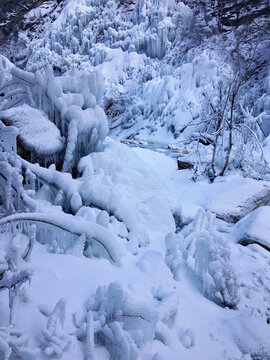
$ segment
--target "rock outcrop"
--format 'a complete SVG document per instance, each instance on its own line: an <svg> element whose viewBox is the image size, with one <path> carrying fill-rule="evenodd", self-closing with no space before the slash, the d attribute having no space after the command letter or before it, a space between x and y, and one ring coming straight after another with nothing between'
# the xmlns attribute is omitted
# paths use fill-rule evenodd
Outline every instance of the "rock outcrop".
<svg viewBox="0 0 270 360"><path fill-rule="evenodd" d="M56 13L60 12L62 0L10 0L0 2L0 45L1 53L7 56L12 61L18 63L18 49L23 50L25 47L25 36L31 38L37 35L38 31L38 28L42 28L42 26L48 18L52 21L56 19ZM19 36L23 31L24 36Z"/></svg>

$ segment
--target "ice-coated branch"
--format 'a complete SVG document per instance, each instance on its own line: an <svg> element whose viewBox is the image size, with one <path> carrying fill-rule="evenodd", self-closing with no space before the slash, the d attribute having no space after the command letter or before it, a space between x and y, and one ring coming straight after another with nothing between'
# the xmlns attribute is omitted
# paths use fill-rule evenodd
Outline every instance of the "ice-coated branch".
<svg viewBox="0 0 270 360"><path fill-rule="evenodd" d="M0 290L7 289L11 289L15 287L16 285L21 284L27 281L30 281L32 274L33 276L33 271L30 269L21 269L14 272L9 271L5 272L3 276L0 281Z"/></svg>
<svg viewBox="0 0 270 360"><path fill-rule="evenodd" d="M57 218L54 214L34 213L20 213L16 214L0 219L0 228L5 225L10 224L10 225L15 224L19 222L27 222L35 224L38 226L42 226L44 224L49 225L53 227L75 235L79 237L83 234L85 234L85 237L90 241L95 241L101 245L105 249L107 254L109 258L113 263L118 264L120 261L121 254L115 236L110 233L107 229L95 223L91 223L91 227L89 227L89 222L85 221L84 219L67 214L57 213Z"/></svg>

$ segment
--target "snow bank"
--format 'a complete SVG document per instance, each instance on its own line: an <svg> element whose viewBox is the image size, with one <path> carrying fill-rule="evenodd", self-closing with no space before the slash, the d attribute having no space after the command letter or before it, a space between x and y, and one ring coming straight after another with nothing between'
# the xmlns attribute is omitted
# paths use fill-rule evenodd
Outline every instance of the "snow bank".
<svg viewBox="0 0 270 360"><path fill-rule="evenodd" d="M148 236L145 230L151 231L156 229L156 224L159 223L159 231L165 234L175 227L172 213L177 206L173 198L156 178L151 174L151 166L147 166L142 159L136 155L133 150L122 144L120 144L108 139L105 145L103 152L97 153L93 153L86 157L81 159L78 169L82 175L80 181L81 183L79 191L84 201L102 208L115 215L117 219L123 221L129 231L129 245L132 251L136 251L138 246L146 245L149 241Z"/></svg>
<svg viewBox="0 0 270 360"><path fill-rule="evenodd" d="M79 178L73 179L70 174L60 172L53 169L46 169L39 166L23 162L24 166L28 167L37 177L62 191L64 196L64 207L74 213L87 219L95 218L98 223L102 222L107 226L113 228L120 234L128 239L127 246L131 252L136 253L141 246L149 245L149 231L157 233L161 241L159 245L164 249L163 237L169 232L174 231L175 225L173 214L175 210L180 208L164 184L158 180L156 174L151 165L144 162L143 157L139 157L133 150L108 138L105 143L103 152L92 153L80 160L78 167ZM100 219L101 215L93 215L90 207L106 210L106 218ZM114 216L115 219L108 224L107 220L109 216ZM119 223L123 223L124 227L116 222L116 218Z"/></svg>

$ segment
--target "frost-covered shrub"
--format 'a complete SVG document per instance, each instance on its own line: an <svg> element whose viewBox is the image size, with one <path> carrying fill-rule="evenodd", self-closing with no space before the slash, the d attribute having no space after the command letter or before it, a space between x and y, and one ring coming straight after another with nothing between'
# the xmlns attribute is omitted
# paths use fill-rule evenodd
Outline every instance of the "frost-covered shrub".
<svg viewBox="0 0 270 360"><path fill-rule="evenodd" d="M10 80L11 77L10 70L13 65L10 63L8 59L1 55L0 56L0 85L4 84L6 81Z"/></svg>
<svg viewBox="0 0 270 360"><path fill-rule="evenodd" d="M103 147L103 142L108 132L108 126L106 116L101 106L104 89L103 75L98 71L89 72L74 70L66 73L60 77L55 77L51 66L47 65L42 73L37 72L34 74L21 70L13 66L11 69L12 80L8 85L5 90L11 99L14 91L14 85L18 88L16 91L21 91L23 95L17 103L9 102L7 107L14 109L8 110L10 115L2 113L11 121L15 121L18 126L24 127L28 120L27 115L31 114L34 119L37 113L37 109L42 110L44 114L41 114L43 118L42 123L47 134L53 134L57 137L57 142L49 142L45 142L42 146L38 143L32 143L39 154L47 154L45 161L63 162L63 171L69 171L76 166L81 157L89 154L94 151L102 151ZM16 120L13 119L16 114L25 115L23 119L24 125L20 123L21 116ZM31 144L31 139L21 131L24 137L24 143ZM60 134L66 138L66 145L65 154L63 154L63 139ZM55 152L59 152L59 156L55 158ZM3 64L0 57L0 70ZM56 127L51 124L48 120L55 123ZM52 146L56 151L51 153ZM28 105L16 106L18 104L26 104Z"/></svg>
<svg viewBox="0 0 270 360"><path fill-rule="evenodd" d="M0 248L0 290L8 290L9 294L9 308L10 312L9 317L9 326L3 327L0 328L0 360L8 360L12 354L23 360L31 360L38 359L39 354L39 350L35 348L31 348L28 344L29 340L28 336L24 334L24 332L16 328L16 317L20 299L22 296L22 287L25 282L30 281L33 273L32 269L25 267L24 262L29 258L34 240L35 234L35 228L31 227L30 236L30 240L24 235L19 233L11 235L8 232L5 237L2 233L1 236L1 242L7 245L1 250ZM23 246L25 241L29 242L28 245L25 250Z"/></svg>
<svg viewBox="0 0 270 360"><path fill-rule="evenodd" d="M237 279L236 274L233 267L226 260L226 255L222 252L227 250L223 243L219 248L210 248L210 260L209 264L208 273L204 273L203 277L204 291L205 296L219 305L224 306L235 309L240 300L239 295L239 287Z"/></svg>
<svg viewBox="0 0 270 360"><path fill-rule="evenodd" d="M7 327L0 327L0 360L7 360L11 359L12 354L17 358L24 360L38 360L40 352L38 348L31 348L28 343L29 343L29 337L22 331L12 326Z"/></svg>
<svg viewBox="0 0 270 360"><path fill-rule="evenodd" d="M24 262L23 258L24 254L28 254L30 250L25 252L25 251L22 247L23 240L29 240L21 234L17 234L10 238L8 234L5 240L9 240L4 251L2 250L0 254L0 290L8 289L9 295L9 304L10 312L9 321L10 325L15 325L20 292L23 284L31 279L33 272L31 268L25 268Z"/></svg>
<svg viewBox="0 0 270 360"><path fill-rule="evenodd" d="M40 338L40 346L44 354L50 357L60 357L62 354L68 347L70 343L70 339L63 332L64 323L65 319L66 301L63 297L57 303L53 311L50 311L44 307L40 307L40 311L48 318L46 329L42 331Z"/></svg>
<svg viewBox="0 0 270 360"><path fill-rule="evenodd" d="M236 274L230 262L230 249L229 245L214 229L214 219L213 214L201 213L198 215L202 215L201 221L201 225L205 223L204 219L208 214L208 217L212 218L212 225L207 228L203 228L195 233L196 242L195 243L195 270L198 276L203 281L203 292L206 297L221 306L232 308L236 308L239 301L239 286L237 280ZM197 218L197 226L199 222Z"/></svg>
<svg viewBox="0 0 270 360"><path fill-rule="evenodd" d="M95 343L106 347L110 354L112 360L136 360L139 354L138 351L145 343L150 342L154 339L156 325L158 320L158 312L150 306L143 303L138 303L131 299L131 296L122 287L118 282L109 284L109 286L99 287L94 295L89 298L86 304L85 311L80 317L78 314L73 318L78 331L76 333L78 339L86 342L85 351L89 359L93 359L94 349Z"/></svg>

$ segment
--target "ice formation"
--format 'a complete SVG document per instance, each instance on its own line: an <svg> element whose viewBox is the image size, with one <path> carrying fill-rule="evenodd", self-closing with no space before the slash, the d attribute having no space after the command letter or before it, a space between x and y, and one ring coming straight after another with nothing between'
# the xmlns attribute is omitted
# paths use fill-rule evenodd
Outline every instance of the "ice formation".
<svg viewBox="0 0 270 360"><path fill-rule="evenodd" d="M22 248L23 240L29 241L27 238L23 239L23 234L6 233L6 237L1 234L0 259L0 290L8 289L9 299L9 326L0 326L0 353L1 359L8 360L11 354L15 354L22 359L29 360L35 359L39 355L39 350L29 345L29 337L25 334L23 330L16 328L16 324L20 303L19 297L24 283L30 281L33 275L33 269L25 267L25 263L26 257ZM30 254L27 250L27 256Z"/></svg>
<svg viewBox="0 0 270 360"><path fill-rule="evenodd" d="M176 311L178 300L176 296L171 295L163 301L158 310L150 306L145 303L135 302L131 297L129 293L123 289L120 283L115 282L106 287L99 287L94 295L89 298L86 304L86 309L83 316L75 315L74 320L77 331L77 338L81 341L85 341L85 351L86 355L93 359L94 349L95 345L102 344L107 348L110 354L112 359L131 359L136 360L139 356L139 351L145 344L153 341L156 334L162 326L158 321L167 321ZM169 334L169 329L163 324L167 331Z"/></svg>
<svg viewBox="0 0 270 360"><path fill-rule="evenodd" d="M198 276L203 281L203 294L211 300L222 306L226 306L230 308L236 308L239 301L239 285L235 271L230 263L231 256L229 244L215 231L215 215L209 212L207 213L201 210L199 210L194 225L194 231L192 235L195 241L195 270Z"/></svg>
<svg viewBox="0 0 270 360"><path fill-rule="evenodd" d="M102 99L103 89L102 75L97 71L91 73L72 71L61 77L54 77L52 69L49 65L42 74L38 72L34 74L20 70L13 66L10 71L11 75L11 80L4 82L0 88L4 95L1 100L2 119L10 122L21 130L20 135L22 143L26 146L26 149L35 150L38 154L33 160L38 159L38 155L47 155L48 159L54 158L56 152L61 152L64 138L66 139L65 153L63 157L63 171L71 171L75 167L81 157L93 151L101 151L108 130L106 117L100 105ZM39 118L39 123L35 123L37 135L42 132L43 139L33 143L33 139L29 139L29 131L27 127L31 126L31 132L35 129L30 120L31 116ZM45 131L52 141L55 136L55 143L50 143L49 149ZM47 115L48 119L42 114L37 110L41 110ZM48 123L49 120L55 124L56 128ZM60 138L59 129L63 138ZM27 105L34 108L30 110Z"/></svg>

